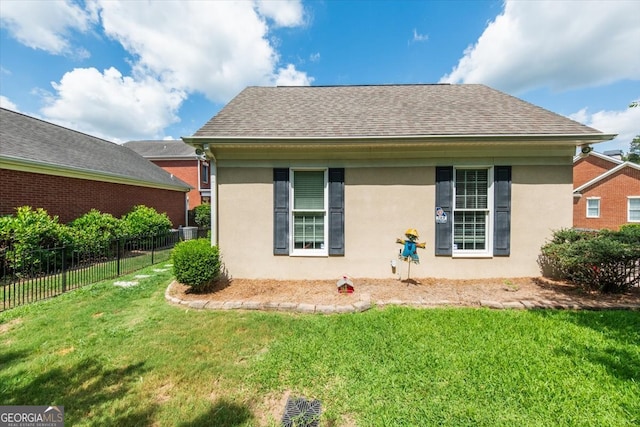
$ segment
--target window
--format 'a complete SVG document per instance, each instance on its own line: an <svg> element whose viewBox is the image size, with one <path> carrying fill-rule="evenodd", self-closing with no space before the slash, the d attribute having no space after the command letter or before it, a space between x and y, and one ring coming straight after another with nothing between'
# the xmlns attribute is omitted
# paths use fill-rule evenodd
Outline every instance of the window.
<svg viewBox="0 0 640 427"><path fill-rule="evenodd" d="M640 197L628 197L628 222L640 222Z"/></svg>
<svg viewBox="0 0 640 427"><path fill-rule="evenodd" d="M454 193L453 232L453 254L487 254L490 246L489 236L490 232L489 222L491 211L490 206L490 169L486 168L479 169L455 169Z"/></svg>
<svg viewBox="0 0 640 427"><path fill-rule="evenodd" d="M273 251L274 255L343 256L345 251L344 234L344 168L314 169L302 169L274 168L273 172L274 186L274 232Z"/></svg>
<svg viewBox="0 0 640 427"><path fill-rule="evenodd" d="M439 213L435 226L435 256L510 256L511 193L512 171L511 166L476 167L474 168L446 166L437 166L435 170L435 210L444 214Z"/></svg>
<svg viewBox="0 0 640 427"><path fill-rule="evenodd" d="M209 182L209 177L210 173L209 170L209 163L205 161L204 161L202 162L201 163L201 180L204 184Z"/></svg>
<svg viewBox="0 0 640 427"><path fill-rule="evenodd" d="M597 198L593 197L591 198L587 198L586 209L586 217L589 218L599 218L600 216L600 198Z"/></svg>
<svg viewBox="0 0 640 427"><path fill-rule="evenodd" d="M325 246L326 238L326 225L327 187L326 170L291 170L292 192L292 224L293 254L326 254Z"/></svg>

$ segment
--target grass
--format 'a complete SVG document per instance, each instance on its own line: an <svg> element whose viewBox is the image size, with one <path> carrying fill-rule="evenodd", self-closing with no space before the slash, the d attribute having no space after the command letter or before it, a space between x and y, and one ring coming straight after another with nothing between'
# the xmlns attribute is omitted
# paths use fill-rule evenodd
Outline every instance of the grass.
<svg viewBox="0 0 640 427"><path fill-rule="evenodd" d="M325 316L276 313L196 311L166 304L163 294L172 274L156 265L135 273L153 275L145 280L126 275L117 280L138 280L140 285L130 288L113 287L113 280L91 285L44 302L21 307L0 314L0 402L5 405L64 405L67 425L251 426L278 425L284 406L284 393L322 401L322 425L404 426L587 425L609 426L640 425L640 312L623 311L492 311L484 309L424 309L398 308L374 309L363 313Z"/></svg>

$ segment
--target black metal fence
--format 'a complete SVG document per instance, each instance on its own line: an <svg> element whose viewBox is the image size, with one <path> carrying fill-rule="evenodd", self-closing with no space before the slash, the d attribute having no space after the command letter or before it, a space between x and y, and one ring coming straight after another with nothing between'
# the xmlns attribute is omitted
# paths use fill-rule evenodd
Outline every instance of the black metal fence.
<svg viewBox="0 0 640 427"><path fill-rule="evenodd" d="M175 245L183 236L176 230L163 235L159 235L117 239L93 249L80 249L69 246L22 251L16 248L6 248L0 251L0 287L1 311L29 303L53 297L85 285L127 274L147 266L168 260Z"/></svg>

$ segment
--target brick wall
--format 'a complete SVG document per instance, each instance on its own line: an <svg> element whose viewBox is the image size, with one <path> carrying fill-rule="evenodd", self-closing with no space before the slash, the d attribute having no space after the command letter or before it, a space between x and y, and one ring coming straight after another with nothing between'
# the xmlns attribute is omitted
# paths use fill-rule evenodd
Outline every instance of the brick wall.
<svg viewBox="0 0 640 427"><path fill-rule="evenodd" d="M630 167L626 167L618 172L608 177L582 192L582 197L578 199L574 197L574 227L582 228L599 229L606 228L616 230L621 225L627 223L628 196L640 196L640 171ZM586 218L586 211L587 197L600 197L600 218Z"/></svg>
<svg viewBox="0 0 640 427"><path fill-rule="evenodd" d="M574 189L593 179L609 170L610 170L619 165L619 164L590 155L575 162L573 166L573 177Z"/></svg>
<svg viewBox="0 0 640 427"><path fill-rule="evenodd" d="M27 205L36 208L44 208L51 216L58 215L61 223L66 223L80 216L94 208L104 213L109 213L119 218L136 205L144 205L155 208L159 212L166 212L175 227L185 224L185 192L110 183L17 171L0 169L0 215L13 214L16 207Z"/></svg>
<svg viewBox="0 0 640 427"><path fill-rule="evenodd" d="M191 209L202 204L202 199L198 188L209 188L209 183L199 182L198 170L200 166L199 160L194 159L192 160L152 160L153 163L162 168L193 187L194 189L189 192L189 209Z"/></svg>

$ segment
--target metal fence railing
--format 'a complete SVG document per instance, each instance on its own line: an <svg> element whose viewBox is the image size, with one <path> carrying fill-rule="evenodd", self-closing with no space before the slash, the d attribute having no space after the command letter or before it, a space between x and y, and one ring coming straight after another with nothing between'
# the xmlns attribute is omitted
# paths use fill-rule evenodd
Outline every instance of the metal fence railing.
<svg viewBox="0 0 640 427"><path fill-rule="evenodd" d="M147 266L168 260L172 249L181 239L181 234L177 229L166 234L113 240L97 248L87 249L80 249L69 246L22 251L11 247L0 250L0 311L56 296L68 291L93 283L127 274Z"/></svg>

